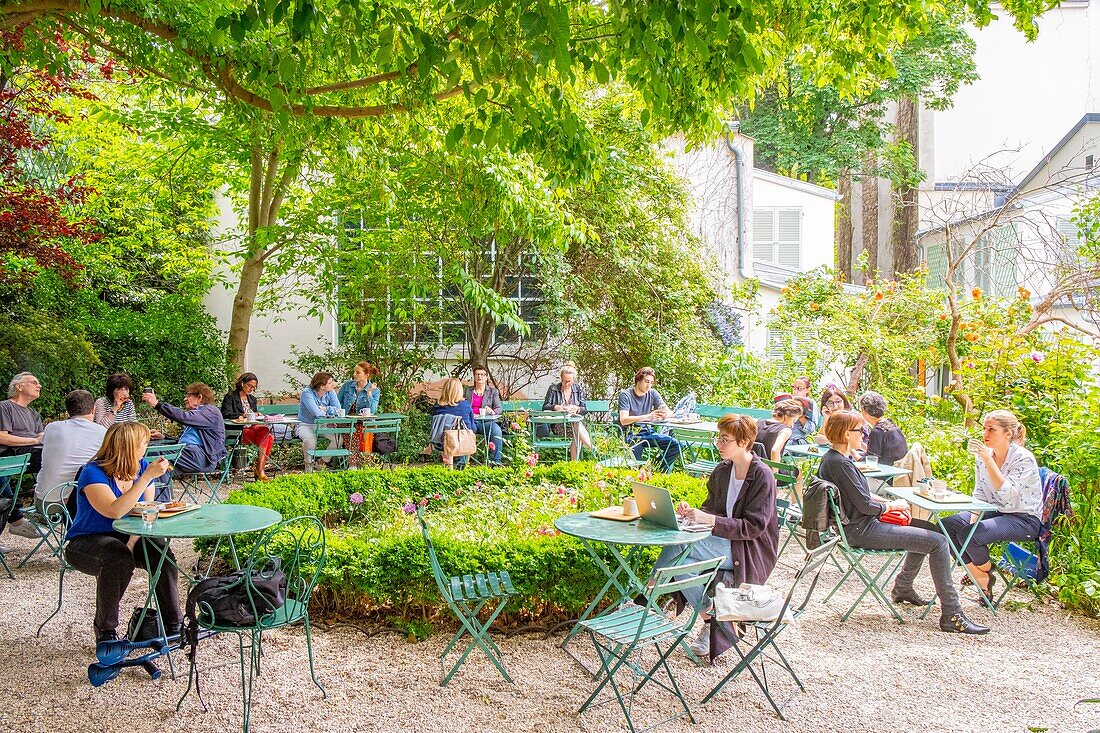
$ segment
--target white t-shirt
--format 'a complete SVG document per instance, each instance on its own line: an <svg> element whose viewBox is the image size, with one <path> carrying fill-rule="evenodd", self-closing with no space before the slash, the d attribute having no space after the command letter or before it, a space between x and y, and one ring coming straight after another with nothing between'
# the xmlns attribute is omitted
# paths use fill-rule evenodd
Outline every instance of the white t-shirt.
<svg viewBox="0 0 1100 733"><path fill-rule="evenodd" d="M77 417L66 420L53 422L45 426L42 447L42 466L37 478L35 496L40 499L51 489L63 483L73 481L78 471L92 459L101 446L107 428L83 417Z"/></svg>

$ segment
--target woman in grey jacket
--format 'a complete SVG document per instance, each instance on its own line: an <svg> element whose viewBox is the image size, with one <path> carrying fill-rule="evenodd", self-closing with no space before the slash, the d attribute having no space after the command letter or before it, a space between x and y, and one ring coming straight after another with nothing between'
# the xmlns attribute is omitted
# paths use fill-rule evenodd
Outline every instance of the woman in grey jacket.
<svg viewBox="0 0 1100 733"><path fill-rule="evenodd" d="M501 465L503 441L502 428L496 420L477 420L478 415L501 415L502 405L498 389L488 384L488 369L484 366L478 365L473 368L474 385L464 387L464 398L471 403L472 412L475 417L476 430L489 443L489 462L492 467Z"/></svg>
<svg viewBox="0 0 1100 733"><path fill-rule="evenodd" d="M561 381L548 387L544 400L543 410L565 412L574 415L587 415L585 390L576 380L577 372L574 363L570 361L563 365L560 373ZM577 461L582 446L594 452L592 440L583 422L578 421L568 427L572 432L572 442L570 448L571 460ZM565 435L565 426L554 425L550 427L556 434Z"/></svg>

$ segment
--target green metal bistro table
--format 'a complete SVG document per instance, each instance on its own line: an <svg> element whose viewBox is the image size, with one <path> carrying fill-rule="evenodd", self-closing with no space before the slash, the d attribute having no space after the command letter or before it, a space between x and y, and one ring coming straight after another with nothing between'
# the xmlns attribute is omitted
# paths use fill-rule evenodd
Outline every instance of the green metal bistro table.
<svg viewBox="0 0 1100 733"><path fill-rule="evenodd" d="M820 460L829 449L827 446L807 445L787 445L784 451L784 458L806 459L815 461ZM910 470L886 464L879 464L876 469L860 471L867 478L874 478L884 481L888 486L896 477L911 474ZM856 461L857 467L862 465L862 461Z"/></svg>
<svg viewBox="0 0 1100 733"><path fill-rule="evenodd" d="M963 560L963 553L968 545L977 525L977 520L970 525L970 530L960 547L956 547L951 537L939 521L940 515L961 512L972 512L977 514L979 522L984 512L997 511L995 505L970 497L967 502L954 501L950 502L942 502L917 494L914 487L895 487L887 485L882 488L888 493L930 513L934 522L946 538L958 565L962 566L975 588L979 587L973 574ZM996 610L991 600L982 593L980 598L995 616ZM923 615L927 615L935 599L933 598Z"/></svg>
<svg viewBox="0 0 1100 733"><path fill-rule="evenodd" d="M227 540L235 569L241 569L233 537L237 535L263 530L276 524L282 520L282 514L272 509L247 505L217 504L205 504L194 510L176 515L158 518L149 528L145 526L141 517L128 516L115 520L112 526L115 531L141 538L169 540L179 538L214 538L218 540L211 557L216 556L218 546L223 539ZM158 610L158 624L164 648L168 646L168 637L155 593L155 588L168 557L169 542L164 542L154 568L148 565L150 553L146 553L148 581L148 589L143 611L137 623L139 628L144 620L146 611L152 606ZM176 565L190 582L196 579ZM175 675L170 654L168 656L173 679Z"/></svg>
<svg viewBox="0 0 1100 733"><path fill-rule="evenodd" d="M593 615L600 603L613 587L617 595L611 605L619 605L644 593L645 581L636 574L641 551L644 547L663 547L671 545L690 545L710 536L710 532L690 532L675 530L641 519L625 522L597 518L583 512L560 517L554 522L555 528L562 533L579 539L591 557L608 579L562 642L561 647L584 670L591 675L596 676L569 648L570 641L582 630L581 623ZM597 551L598 545L606 545L614 561L610 566ZM686 547L684 551L673 564L680 564L689 551ZM628 548L624 554L619 547Z"/></svg>

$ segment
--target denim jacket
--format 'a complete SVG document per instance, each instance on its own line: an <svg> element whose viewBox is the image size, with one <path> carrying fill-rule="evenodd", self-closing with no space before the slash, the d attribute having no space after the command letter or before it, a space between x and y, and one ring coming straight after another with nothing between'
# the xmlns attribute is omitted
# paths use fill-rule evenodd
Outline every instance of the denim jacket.
<svg viewBox="0 0 1100 733"><path fill-rule="evenodd" d="M369 409L373 415L377 411L380 395L380 389L369 380L362 391L358 391L355 380L348 380L341 386L337 395L338 400L343 409L349 414L360 414ZM355 410L351 409L354 403Z"/></svg>
<svg viewBox="0 0 1100 733"><path fill-rule="evenodd" d="M318 417L329 417L336 416L338 411L341 407L335 392L327 392L321 399L312 388L306 388L301 394L299 410L297 417L301 424L313 425Z"/></svg>

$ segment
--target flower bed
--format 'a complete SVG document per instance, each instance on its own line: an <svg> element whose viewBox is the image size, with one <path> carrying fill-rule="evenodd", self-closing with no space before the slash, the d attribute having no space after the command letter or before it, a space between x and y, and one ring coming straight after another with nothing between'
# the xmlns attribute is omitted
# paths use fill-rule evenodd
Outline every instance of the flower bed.
<svg viewBox="0 0 1100 733"><path fill-rule="evenodd" d="M636 476L634 472L602 469L591 463L571 462L512 469L472 468L457 472L440 467L382 469L291 475L266 483L253 483L231 493L226 502L270 507L289 517L306 514L319 516L328 528L328 561L315 597L317 613L344 618L382 617L412 620L430 618L443 606L428 563L426 549L414 515L416 504L424 506L444 571L453 574L500 569L508 569L521 596L511 611L514 619L576 617L606 580L579 542L553 530L555 518L578 511L588 511L618 503ZM697 507L705 496L705 482L682 474L642 476L670 490L675 500L687 500Z"/></svg>

